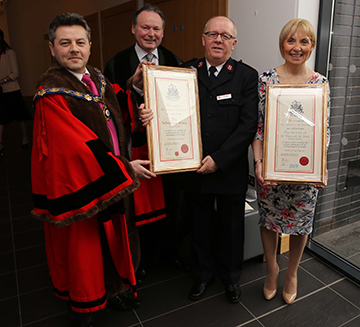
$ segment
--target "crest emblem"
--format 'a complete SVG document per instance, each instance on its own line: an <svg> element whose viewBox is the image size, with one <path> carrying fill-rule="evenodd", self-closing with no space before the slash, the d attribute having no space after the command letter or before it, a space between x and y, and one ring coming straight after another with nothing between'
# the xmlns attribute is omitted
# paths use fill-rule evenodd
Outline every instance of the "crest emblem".
<svg viewBox="0 0 360 327"><path fill-rule="evenodd" d="M230 64L229 63L226 67L228 71L233 71L233 66Z"/></svg>
<svg viewBox="0 0 360 327"><path fill-rule="evenodd" d="M300 101L294 100L291 105L290 109L292 109L299 114L304 114L304 110L302 105Z"/></svg>
<svg viewBox="0 0 360 327"><path fill-rule="evenodd" d="M199 62L198 67L199 68L200 68L204 65L204 61L200 61L202 62Z"/></svg>
<svg viewBox="0 0 360 327"><path fill-rule="evenodd" d="M180 96L179 97L179 92L176 86L172 84L170 84L168 88L167 95L166 93L166 98L171 101L175 101L179 100Z"/></svg>

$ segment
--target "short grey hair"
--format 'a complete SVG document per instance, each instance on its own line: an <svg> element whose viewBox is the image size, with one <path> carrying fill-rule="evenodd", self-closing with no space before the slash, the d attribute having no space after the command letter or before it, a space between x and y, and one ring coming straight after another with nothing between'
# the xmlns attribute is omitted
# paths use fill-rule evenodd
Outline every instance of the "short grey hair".
<svg viewBox="0 0 360 327"><path fill-rule="evenodd" d="M235 24L234 21L229 18L225 16L214 16L210 18L206 23L204 27L203 33L207 32L208 25L209 25L211 21L215 18L224 18L228 20L232 23L234 30L234 35L233 35L236 39L237 35L237 29Z"/></svg>

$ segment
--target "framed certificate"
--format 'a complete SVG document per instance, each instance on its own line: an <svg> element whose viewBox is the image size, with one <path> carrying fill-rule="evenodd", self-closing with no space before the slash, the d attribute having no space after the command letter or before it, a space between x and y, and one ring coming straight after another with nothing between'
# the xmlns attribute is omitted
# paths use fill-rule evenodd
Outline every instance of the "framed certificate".
<svg viewBox="0 0 360 327"><path fill-rule="evenodd" d="M264 178L266 182L293 183L297 184L308 183L325 184L326 166L326 143L327 121L327 84L275 84L266 86L266 112L265 116L263 157L264 163Z"/></svg>
<svg viewBox="0 0 360 327"><path fill-rule="evenodd" d="M147 127L147 136L150 164L150 170L157 174L162 174L195 170L201 165L202 155L201 135L200 130L199 99L198 94L197 71L193 69L179 68L150 65L152 66L143 65L145 107L153 109L154 117Z"/></svg>

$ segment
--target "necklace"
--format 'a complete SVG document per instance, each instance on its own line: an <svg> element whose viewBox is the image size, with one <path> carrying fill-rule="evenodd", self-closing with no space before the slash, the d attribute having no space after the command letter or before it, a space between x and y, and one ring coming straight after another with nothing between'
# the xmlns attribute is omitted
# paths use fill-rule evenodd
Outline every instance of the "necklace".
<svg viewBox="0 0 360 327"><path fill-rule="evenodd" d="M303 83L299 83L303 80L304 76L304 74L301 74L299 78L295 83L291 82L290 81L286 71L287 69L286 70L284 65L284 73L287 80L289 84L301 84Z"/></svg>

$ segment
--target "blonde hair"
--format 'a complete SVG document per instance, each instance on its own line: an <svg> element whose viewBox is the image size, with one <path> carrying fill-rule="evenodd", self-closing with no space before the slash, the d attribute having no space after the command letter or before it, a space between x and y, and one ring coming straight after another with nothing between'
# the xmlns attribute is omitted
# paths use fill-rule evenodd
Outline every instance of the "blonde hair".
<svg viewBox="0 0 360 327"><path fill-rule="evenodd" d="M285 24L280 33L279 38L279 47L281 55L285 60L283 45L288 36L292 36L297 32L295 31L299 30L304 33L307 37L309 37L314 48L316 44L316 38L314 29L311 23L305 19L302 19L296 18L291 20L286 24Z"/></svg>

